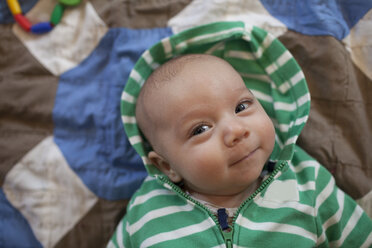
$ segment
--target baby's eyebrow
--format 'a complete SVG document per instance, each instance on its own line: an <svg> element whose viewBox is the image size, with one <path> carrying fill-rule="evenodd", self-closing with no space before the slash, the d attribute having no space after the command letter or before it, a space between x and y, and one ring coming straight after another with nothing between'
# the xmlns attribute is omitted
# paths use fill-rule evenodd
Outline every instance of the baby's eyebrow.
<svg viewBox="0 0 372 248"><path fill-rule="evenodd" d="M248 90L249 93L253 96L254 96L253 92L247 87L244 85L244 86L237 88L231 90L236 91L241 91Z"/></svg>
<svg viewBox="0 0 372 248"><path fill-rule="evenodd" d="M202 103L204 104L199 104L192 107L186 109L186 112L182 113L179 118L178 121L178 123L182 125L183 124L188 120L195 118L197 118L205 115L205 111L206 113L210 108L210 104L206 103Z"/></svg>

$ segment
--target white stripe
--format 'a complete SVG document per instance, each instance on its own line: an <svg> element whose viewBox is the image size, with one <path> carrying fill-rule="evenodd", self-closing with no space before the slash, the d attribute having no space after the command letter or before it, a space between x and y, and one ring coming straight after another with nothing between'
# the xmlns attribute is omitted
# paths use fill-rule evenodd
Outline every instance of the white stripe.
<svg viewBox="0 0 372 248"><path fill-rule="evenodd" d="M141 136L138 135L136 136L129 137L129 140L132 145L134 145L142 142L142 140Z"/></svg>
<svg viewBox="0 0 372 248"><path fill-rule="evenodd" d="M315 182L317 180L319 171L320 169L320 165L318 162L317 165L315 168Z"/></svg>
<svg viewBox="0 0 372 248"><path fill-rule="evenodd" d="M244 31L245 31L242 37L244 39L242 40L251 41L251 35L253 28L253 26L249 25L248 25L244 27Z"/></svg>
<svg viewBox="0 0 372 248"><path fill-rule="evenodd" d="M290 103L278 102L274 102L274 108L277 110L282 110L291 112L295 110L296 110L297 106L296 107L296 103Z"/></svg>
<svg viewBox="0 0 372 248"><path fill-rule="evenodd" d="M174 195L176 194L171 191L163 189L157 189L159 190L154 190L146 194L136 197L133 203L131 204L130 209L133 208L133 207L144 203L150 199L154 197L155 197L163 195Z"/></svg>
<svg viewBox="0 0 372 248"><path fill-rule="evenodd" d="M279 67L283 65L291 59L292 57L288 50L286 50L279 58L270 65L266 67L266 70L268 74L271 74L275 72Z"/></svg>
<svg viewBox="0 0 372 248"><path fill-rule="evenodd" d="M301 191L315 190L316 189L315 184L315 182L313 181L308 181L307 183L303 184L298 184L298 190Z"/></svg>
<svg viewBox="0 0 372 248"><path fill-rule="evenodd" d="M275 138L276 142L279 146L280 149L283 149L283 145L284 146L282 142L277 134L275 134Z"/></svg>
<svg viewBox="0 0 372 248"><path fill-rule="evenodd" d="M156 178L152 176L147 176L144 181L145 182L153 181L157 179Z"/></svg>
<svg viewBox="0 0 372 248"><path fill-rule="evenodd" d="M273 63L267 67L266 68L267 73L270 74L276 71L278 68L277 64L275 62Z"/></svg>
<svg viewBox="0 0 372 248"><path fill-rule="evenodd" d="M116 240L119 248L124 248L123 241L123 225L124 225L123 221L121 221L118 226L117 230L116 231Z"/></svg>
<svg viewBox="0 0 372 248"><path fill-rule="evenodd" d="M143 54L142 56L146 62L152 69L157 69L155 68L159 67L159 64L155 63L154 62L153 58L149 51L150 50L146 50Z"/></svg>
<svg viewBox="0 0 372 248"><path fill-rule="evenodd" d="M135 101L135 97L134 97L130 95L124 91L123 92L121 98L121 100L125 101L129 103L134 103Z"/></svg>
<svg viewBox="0 0 372 248"><path fill-rule="evenodd" d="M300 227L288 224L277 223L273 222L254 222L244 217L240 218L242 219L239 224L248 229L253 230L269 232L276 232L292 234L298 235L311 240L315 242L317 239L317 235L304 229Z"/></svg>
<svg viewBox="0 0 372 248"><path fill-rule="evenodd" d="M254 55L255 54L253 54L249 52L241 51L237 51L231 50L226 53L226 57L236 58L248 60L254 60L256 59Z"/></svg>
<svg viewBox="0 0 372 248"><path fill-rule="evenodd" d="M170 57L172 52L172 48L171 46L169 37L162 39L161 41L164 51L165 54L168 59L169 55Z"/></svg>
<svg viewBox="0 0 372 248"><path fill-rule="evenodd" d="M253 90L251 88L251 91L256 98L262 101L268 102L271 103L273 102L273 98L269 95L267 95L259 91Z"/></svg>
<svg viewBox="0 0 372 248"><path fill-rule="evenodd" d="M279 66L281 66L288 62L292 57L289 51L287 50L275 61L277 62Z"/></svg>
<svg viewBox="0 0 372 248"><path fill-rule="evenodd" d="M361 248L370 248L372 244L372 232L371 232L364 243L361 245Z"/></svg>
<svg viewBox="0 0 372 248"><path fill-rule="evenodd" d="M132 235L142 228L145 224L154 219L176 213L190 211L194 209L193 205L187 204L187 205L179 206L170 206L154 210L148 212L141 218L138 221L127 227L127 230L131 237L131 235Z"/></svg>
<svg viewBox="0 0 372 248"><path fill-rule="evenodd" d="M308 215L311 216L315 217L315 209L312 207L308 205L302 204L298 202L294 201L280 202L280 203L273 201L264 200L264 198L256 198L256 200L254 202L261 207L273 209L290 208L295 209L293 210L298 211Z"/></svg>
<svg viewBox="0 0 372 248"><path fill-rule="evenodd" d="M324 222L323 226L324 230L326 230L332 225L339 222L342 216L342 215L344 208L344 199L345 195L341 190L337 189L337 200L339 208L336 213L332 216L325 222Z"/></svg>
<svg viewBox="0 0 372 248"><path fill-rule="evenodd" d="M343 244L345 240L348 236L353 230L359 220L363 214L363 211L357 204L356 207L353 213L345 227L343 231L339 240L333 241L329 243L329 246L332 247L339 247Z"/></svg>
<svg viewBox="0 0 372 248"><path fill-rule="evenodd" d="M122 122L125 123L132 124L136 124L136 118L133 116L127 116L123 115L122 118Z"/></svg>
<svg viewBox="0 0 372 248"><path fill-rule="evenodd" d="M291 85L294 86L301 81L301 80L305 78L305 77L302 70L299 71L299 72L294 75L294 76L290 78Z"/></svg>
<svg viewBox="0 0 372 248"><path fill-rule="evenodd" d="M304 95L297 100L298 107L299 107L308 102L309 100L310 102L310 94L308 93Z"/></svg>
<svg viewBox="0 0 372 248"><path fill-rule="evenodd" d="M274 107L276 110L280 110L287 111L291 112L295 110L299 107L301 107L301 106L309 101L310 101L310 95L311 94L307 93L306 94L297 99L296 103L290 103L278 102L274 102Z"/></svg>
<svg viewBox="0 0 372 248"><path fill-rule="evenodd" d="M191 235L197 233L202 232L210 228L215 226L215 223L209 218L202 222L197 224L181 228L171 231L162 233L152 236L145 240L141 243L140 247L149 247L156 244L166 241L177 239Z"/></svg>
<svg viewBox="0 0 372 248"><path fill-rule="evenodd" d="M288 91L291 87L290 83L287 81L285 82L278 87L280 88L278 88L281 93L284 94Z"/></svg>
<svg viewBox="0 0 372 248"><path fill-rule="evenodd" d="M248 73L244 73L240 72L241 77L246 78L253 79L257 79L264 82L271 83L271 79L268 75L264 74L258 74Z"/></svg>
<svg viewBox="0 0 372 248"><path fill-rule="evenodd" d="M298 119L295 120L297 121L292 121L288 124L279 124L279 128L284 134L284 132L288 132L289 129L294 126L298 126L303 124L306 123L306 122L308 118L307 114L306 116L298 118Z"/></svg>
<svg viewBox="0 0 372 248"><path fill-rule="evenodd" d="M182 42L176 45L176 50L179 50L191 43L197 42L202 40L216 37L233 32L238 32L236 31L244 32L244 29L241 27L238 27L230 29L215 33L207 34L195 37Z"/></svg>
<svg viewBox="0 0 372 248"><path fill-rule="evenodd" d="M113 240L110 240L106 248L116 248L115 244L111 241Z"/></svg>
<svg viewBox="0 0 372 248"><path fill-rule="evenodd" d="M286 146L291 144L295 144L297 139L298 139L298 137L296 134L295 136L288 138L285 143Z"/></svg>
<svg viewBox="0 0 372 248"><path fill-rule="evenodd" d="M280 86L279 89L283 94L287 92L290 88L294 86L298 83L303 79L306 77L304 75L301 69L299 72L298 72L292 77L287 81Z"/></svg>
<svg viewBox="0 0 372 248"><path fill-rule="evenodd" d="M320 209L319 208L327 199L332 193L335 186L335 183L333 177L331 177L329 183L327 185L318 196L316 200L316 204L315 205L316 209Z"/></svg>
<svg viewBox="0 0 372 248"><path fill-rule="evenodd" d="M225 244L221 244L213 247L210 248L226 248L226 245ZM239 248L239 246L234 246L234 248Z"/></svg>
<svg viewBox="0 0 372 248"><path fill-rule="evenodd" d="M267 34L264 40L260 46L257 50L255 53L254 51L254 53L257 58L261 58L262 54L263 54L264 50L270 46L274 39L268 34Z"/></svg>
<svg viewBox="0 0 372 248"><path fill-rule="evenodd" d="M143 156L141 156L141 158L144 164L147 165L151 164L151 161L147 158L149 157Z"/></svg>
<svg viewBox="0 0 372 248"><path fill-rule="evenodd" d="M302 125L302 124L306 123L308 119L308 115L301 117L296 119L295 123L293 124L296 126Z"/></svg>
<svg viewBox="0 0 372 248"><path fill-rule="evenodd" d="M130 74L130 78L131 78L135 81L142 87L142 85L143 85L145 81L139 73L134 69L133 69Z"/></svg>
<svg viewBox="0 0 372 248"><path fill-rule="evenodd" d="M303 161L297 165L292 167L294 172L296 173L300 173L303 170L307 168L312 168L316 169L319 168L319 163L317 161L313 160L306 160L308 161ZM316 179L316 176L315 177Z"/></svg>
<svg viewBox="0 0 372 248"><path fill-rule="evenodd" d="M223 50L225 49L225 41L221 42L220 42L214 45L205 52L205 54L211 54L216 51Z"/></svg>

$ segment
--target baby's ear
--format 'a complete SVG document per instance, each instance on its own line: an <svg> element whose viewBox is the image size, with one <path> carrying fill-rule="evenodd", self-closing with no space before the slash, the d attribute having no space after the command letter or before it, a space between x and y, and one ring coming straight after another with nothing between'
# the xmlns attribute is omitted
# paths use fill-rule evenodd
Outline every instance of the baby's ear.
<svg viewBox="0 0 372 248"><path fill-rule="evenodd" d="M170 165L163 157L154 151L152 151L148 153L148 156L152 164L156 166L159 170L169 177L170 180L175 183L178 183L182 181L182 178Z"/></svg>

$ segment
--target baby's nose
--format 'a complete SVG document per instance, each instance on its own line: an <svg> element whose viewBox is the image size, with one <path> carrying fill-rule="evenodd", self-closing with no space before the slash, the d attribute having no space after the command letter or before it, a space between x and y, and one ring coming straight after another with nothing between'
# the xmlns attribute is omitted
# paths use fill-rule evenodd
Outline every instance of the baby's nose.
<svg viewBox="0 0 372 248"><path fill-rule="evenodd" d="M249 136L249 132L247 126L242 123L239 121L232 121L227 124L224 131L224 142L226 146L231 147L239 143L240 141Z"/></svg>

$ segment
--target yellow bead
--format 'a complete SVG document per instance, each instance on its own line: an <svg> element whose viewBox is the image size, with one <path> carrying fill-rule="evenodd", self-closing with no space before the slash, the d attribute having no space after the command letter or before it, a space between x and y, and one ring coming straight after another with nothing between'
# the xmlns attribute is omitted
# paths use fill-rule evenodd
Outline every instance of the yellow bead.
<svg viewBox="0 0 372 248"><path fill-rule="evenodd" d="M17 0L7 0L7 3L11 12L14 15L23 13L22 12L21 8Z"/></svg>

